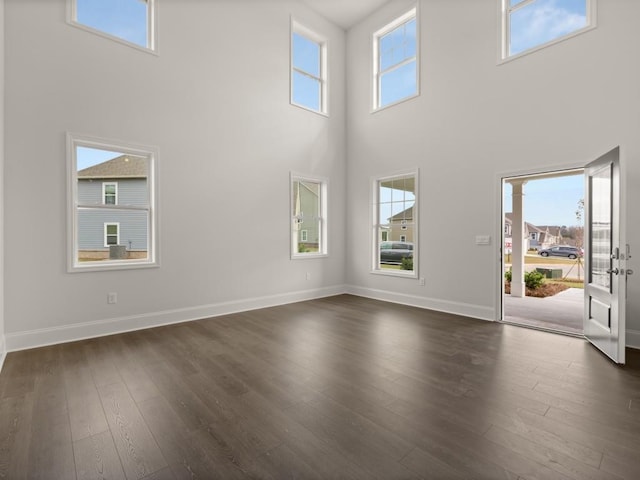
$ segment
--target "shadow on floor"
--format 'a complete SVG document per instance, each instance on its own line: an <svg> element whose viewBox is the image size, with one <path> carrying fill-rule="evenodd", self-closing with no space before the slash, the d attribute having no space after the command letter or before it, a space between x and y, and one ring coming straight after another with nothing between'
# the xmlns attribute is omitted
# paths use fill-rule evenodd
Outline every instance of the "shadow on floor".
<svg viewBox="0 0 640 480"><path fill-rule="evenodd" d="M583 335L583 324L584 290L576 288L570 288L553 296L544 298L526 297L512 297L508 294L504 294L504 321L519 324L579 335Z"/></svg>

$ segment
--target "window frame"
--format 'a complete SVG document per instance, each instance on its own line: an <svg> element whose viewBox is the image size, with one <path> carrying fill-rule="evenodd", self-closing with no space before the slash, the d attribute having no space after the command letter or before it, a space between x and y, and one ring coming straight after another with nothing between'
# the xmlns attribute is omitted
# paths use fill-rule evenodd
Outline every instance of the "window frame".
<svg viewBox="0 0 640 480"><path fill-rule="evenodd" d="M156 147L138 145L129 143L67 132L67 271L70 273L133 269L159 267L158 231L158 181L157 177L158 165L158 151ZM81 205L78 201L77 147L92 148L121 154L144 157L148 158L147 193L147 206L106 205L102 203L87 205ZM143 211L147 211L147 258L141 259L112 259L82 262L78 261L78 212L81 207L102 210L109 209ZM118 241L121 232L118 224ZM105 222L105 224L115 224L120 222ZM105 228L104 242L106 245L106 226Z"/></svg>
<svg viewBox="0 0 640 480"><path fill-rule="evenodd" d="M371 191L372 206L371 210L372 228L371 243L371 274L405 278L418 279L419 275L419 202L419 169L417 169L399 172L394 174L375 177L372 178L371 183L372 193ZM413 220L409 225L413 225L413 271L404 270L386 269L381 268L380 257L380 245L384 242L393 242L393 240L389 240L387 234L387 240L383 240L381 232L384 231L380 222L380 184L391 180L413 177L414 181L414 193L415 200L413 206Z"/></svg>
<svg viewBox="0 0 640 480"><path fill-rule="evenodd" d="M512 8L510 5L510 0L498 0L498 7L500 14L500 19L501 31L499 37L499 56L499 64L508 62L565 41L594 29L597 27L597 0L585 0L586 4L587 25L581 28L530 48L524 50L512 55L509 53L511 40L511 14L529 5L536 3L539 0L523 0Z"/></svg>
<svg viewBox="0 0 640 480"><path fill-rule="evenodd" d="M418 6L414 5L410 10L394 19L378 30L373 33L372 38L372 113L377 112L413 99L420 95L420 33L419 10ZM414 57L410 60L405 59L380 73L380 41L384 36L414 19L416 22L416 52ZM413 94L390 103L381 106L381 81L384 75L410 63L415 61L416 69L416 90Z"/></svg>
<svg viewBox="0 0 640 480"><path fill-rule="evenodd" d="M329 104L328 99L329 95L328 66L328 39L297 21L292 16L290 24L290 92L289 96L291 105L326 117L329 117ZM319 46L320 62L320 76L317 77L310 73L298 68L294 67L294 34L300 35ZM319 102L320 110L316 110L308 106L298 103L294 101L294 75L296 72L314 80L319 82Z"/></svg>
<svg viewBox="0 0 640 480"><path fill-rule="evenodd" d="M108 248L112 245L120 245L120 223L118 222L105 222L104 225L104 248ZM108 237L114 235L108 233L108 227L110 226L116 226L116 242L117 243L113 244L108 243Z"/></svg>
<svg viewBox="0 0 640 480"><path fill-rule="evenodd" d="M158 55L157 54L157 4L156 0L137 0L143 1L147 4L146 27L147 46L143 46L125 39L82 23L77 20L77 0L67 0L67 23L77 28L141 51Z"/></svg>
<svg viewBox="0 0 640 480"><path fill-rule="evenodd" d="M290 214L290 256L292 260L297 259L306 259L328 257L328 187L329 183L327 178L290 172L289 192ZM318 214L319 226L319 243L317 252L298 252L298 240L297 236L299 231L296 227L298 223L296 215L296 208L294 196L294 181L314 183L319 184L319 200L318 204L319 210Z"/></svg>
<svg viewBox="0 0 640 480"><path fill-rule="evenodd" d="M103 205L118 205L118 182L102 182L102 195ZM114 186L115 188L115 192L113 196L114 198L114 203L109 203L106 201L107 197L107 193L106 190L107 186Z"/></svg>

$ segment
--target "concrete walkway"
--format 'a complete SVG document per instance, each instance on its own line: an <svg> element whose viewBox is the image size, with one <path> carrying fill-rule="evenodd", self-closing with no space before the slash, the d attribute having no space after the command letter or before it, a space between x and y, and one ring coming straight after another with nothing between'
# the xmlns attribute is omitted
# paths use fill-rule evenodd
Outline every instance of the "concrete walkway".
<svg viewBox="0 0 640 480"><path fill-rule="evenodd" d="M575 334L583 334L584 289L570 288L553 296L542 298L530 297L516 298L508 294L504 295L504 321L550 329Z"/></svg>

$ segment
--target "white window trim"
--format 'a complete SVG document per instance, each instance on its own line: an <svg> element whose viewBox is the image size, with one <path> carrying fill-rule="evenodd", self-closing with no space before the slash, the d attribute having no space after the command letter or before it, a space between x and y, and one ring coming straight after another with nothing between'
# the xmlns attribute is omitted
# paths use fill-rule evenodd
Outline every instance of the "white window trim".
<svg viewBox="0 0 640 480"><path fill-rule="evenodd" d="M117 228L116 240L116 244L114 245L120 245L120 223L118 222L105 222L104 225L104 247L108 248L112 245L107 242L108 236L108 232L107 230L108 226L114 226L114 224Z"/></svg>
<svg viewBox="0 0 640 480"><path fill-rule="evenodd" d="M420 95L420 27L418 7L417 4L407 12L392 21L373 33L372 40L372 113L378 112L413 99ZM383 106L380 105L380 85L381 73L387 72L379 72L379 48L380 40L383 36L405 23L410 21L412 18L416 18L416 53L415 57L416 67L416 93ZM405 60L399 64L395 65L394 68L410 63Z"/></svg>
<svg viewBox="0 0 640 480"><path fill-rule="evenodd" d="M68 181L67 192L67 270L70 273L147 268L159 267L159 261L157 200L158 190L158 181L157 177L158 167L158 151L155 147L136 145L120 141L116 141L67 132L67 177ZM143 156L149 158L149 165L147 181L148 185L148 207L143 208L118 205L86 205L91 208L107 208L142 210L148 210L147 239L147 259L107 260L96 262L79 262L77 252L78 227L77 212L79 205L77 201L78 195L77 160L76 155L77 147L85 147L111 151L120 154L129 154L133 156Z"/></svg>
<svg viewBox="0 0 640 480"><path fill-rule="evenodd" d="M290 105L327 117L329 116L329 108L328 99L329 95L328 68L328 40L302 24L291 18L290 29L290 96ZM293 33L301 35L314 42L320 46L320 78L313 76L303 70L295 69L293 63ZM304 105L296 103L293 98L294 72L300 73L320 82L320 110L315 110Z"/></svg>
<svg viewBox="0 0 640 480"><path fill-rule="evenodd" d="M290 190L289 194L290 210L289 220L290 228L290 239L291 259L307 259L328 257L328 187L329 183L327 178L312 176L290 172ZM320 218L320 224L319 247L318 252L306 252L302 253L297 251L297 231L294 227L296 222L295 213L294 191L293 186L295 181L311 182L320 184L320 200L319 204L320 210L319 214Z"/></svg>
<svg viewBox="0 0 640 480"><path fill-rule="evenodd" d="M147 48L111 34L81 23L77 21L77 0L67 0L67 23L70 25L85 31L135 49L141 51L157 55L157 9L156 0L144 0L147 4Z"/></svg>
<svg viewBox="0 0 640 480"><path fill-rule="evenodd" d="M509 7L509 0L498 0L499 22L501 26L501 32L499 32L499 54L498 65L503 64L528 55L565 41L594 29L597 27L597 0L586 0L587 4L586 10L587 16L587 26L557 38L528 49L514 55L509 55L510 35L510 17L511 13L527 5L535 2L537 0L526 0L513 7Z"/></svg>
<svg viewBox="0 0 640 480"><path fill-rule="evenodd" d="M419 169L400 172L386 176L372 177L371 182L372 193L371 216L372 220L371 251L371 274L416 279L419 277L418 267L420 250L419 243ZM382 269L380 266L380 251L379 246L382 241L378 232L380 231L379 214L379 183L399 178L404 178L414 176L415 188L414 194L415 200L413 214L414 221L412 222L414 227L413 238L414 249L413 250L413 271L408 271L404 270Z"/></svg>
<svg viewBox="0 0 640 480"><path fill-rule="evenodd" d="M103 182L102 185L102 204L105 205L117 205L119 204L118 193L118 182ZM106 199L106 190L107 186L111 186L109 185L115 186L115 203L113 204L107 204Z"/></svg>

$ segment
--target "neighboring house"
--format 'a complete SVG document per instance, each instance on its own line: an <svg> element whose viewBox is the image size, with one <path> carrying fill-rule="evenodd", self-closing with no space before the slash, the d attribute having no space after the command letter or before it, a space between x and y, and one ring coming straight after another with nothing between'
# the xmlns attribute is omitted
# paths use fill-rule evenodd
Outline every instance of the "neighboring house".
<svg viewBox="0 0 640 480"><path fill-rule="evenodd" d="M538 226L537 228L543 232L539 240L540 248L548 248L554 245L567 244L561 233L562 228L558 226Z"/></svg>
<svg viewBox="0 0 640 480"><path fill-rule="evenodd" d="M510 211L509 213L505 213L505 238L511 240L512 236L513 219L513 215ZM524 226L523 238L525 239L525 251L529 250L530 246L530 242L531 240L529 228L532 225L526 222L525 221Z"/></svg>
<svg viewBox="0 0 640 480"><path fill-rule="evenodd" d="M295 208L294 215L299 219L298 228L298 245L304 248L317 249L319 246L319 238L320 230L319 226L320 198L320 192L321 184L313 182L299 181L294 184L298 187L295 193Z"/></svg>
<svg viewBox="0 0 640 480"><path fill-rule="evenodd" d="M386 238L381 239L384 241L391 241L414 242L413 222L414 224L413 213L414 209L413 206L393 216L388 219L390 227L388 232L383 232L383 237L385 233L387 233Z"/></svg>
<svg viewBox="0 0 640 480"><path fill-rule="evenodd" d="M538 250L548 248L554 245L565 244L561 232L561 227L555 226L537 226L528 222L524 222L524 229L523 236L526 240L525 250L533 249ZM505 214L505 238L512 238L512 223L513 214L510 212Z"/></svg>
<svg viewBox="0 0 640 480"><path fill-rule="evenodd" d="M116 206L143 206L148 204L148 162L146 158L127 155L122 155L105 162L78 171L78 201L81 206L78 213L78 247L80 259L94 259L109 258L110 246L123 246L128 253L126 258L146 258L148 245L148 217L146 212L123 209L119 210ZM113 209L104 207L92 209L91 205L114 205Z"/></svg>

